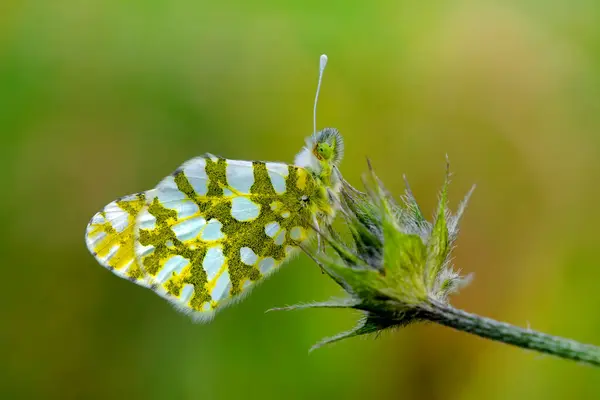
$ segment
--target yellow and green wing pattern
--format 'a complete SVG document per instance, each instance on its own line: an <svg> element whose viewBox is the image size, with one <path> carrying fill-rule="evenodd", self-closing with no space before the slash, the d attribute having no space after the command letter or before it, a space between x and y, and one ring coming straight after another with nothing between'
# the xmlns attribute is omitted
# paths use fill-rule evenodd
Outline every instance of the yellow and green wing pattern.
<svg viewBox="0 0 600 400"><path fill-rule="evenodd" d="M209 320L216 310L242 297L256 283L274 271L306 240L312 235L309 227L319 214L331 211L326 196L326 191L306 168L280 163L230 160L209 155L188 160L172 174L164 179L152 190L124 197L109 204L91 219L86 232L86 245L101 264L119 276L151 289L197 320Z"/></svg>

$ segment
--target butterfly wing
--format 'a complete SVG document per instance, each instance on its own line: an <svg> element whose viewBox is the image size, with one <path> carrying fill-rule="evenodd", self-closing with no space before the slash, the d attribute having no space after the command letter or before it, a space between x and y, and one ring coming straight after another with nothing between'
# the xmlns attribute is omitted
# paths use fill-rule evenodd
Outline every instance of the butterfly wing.
<svg viewBox="0 0 600 400"><path fill-rule="evenodd" d="M87 246L100 263L118 275L150 288L196 320L210 320L217 310L243 298L254 285L275 271L298 249L298 244L310 238L309 225L314 218L318 202L313 202L322 192L311 175L303 168L287 164L229 160L209 155L188 160L172 174L164 179L153 189L137 195L131 195L109 204L90 221L86 235Z"/></svg>

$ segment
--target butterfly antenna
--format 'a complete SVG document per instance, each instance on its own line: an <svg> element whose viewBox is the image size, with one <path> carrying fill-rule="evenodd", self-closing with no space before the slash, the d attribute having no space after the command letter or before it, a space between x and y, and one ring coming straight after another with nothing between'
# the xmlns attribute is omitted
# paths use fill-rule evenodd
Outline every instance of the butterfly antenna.
<svg viewBox="0 0 600 400"><path fill-rule="evenodd" d="M314 103L313 116L313 138L316 142L316 135L317 131L316 124L316 120L317 104L324 70L327 64L328 58L326 54L322 54L320 57L319 72L319 76L317 89Z"/></svg>

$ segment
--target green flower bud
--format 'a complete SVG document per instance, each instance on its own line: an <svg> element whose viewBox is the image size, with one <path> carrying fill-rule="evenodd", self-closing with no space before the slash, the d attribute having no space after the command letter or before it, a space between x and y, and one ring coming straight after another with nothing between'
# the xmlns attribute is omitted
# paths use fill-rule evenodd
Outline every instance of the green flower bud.
<svg viewBox="0 0 600 400"><path fill-rule="evenodd" d="M342 188L339 207L347 232L337 232L331 229L326 232L315 229L332 250L328 253L305 247L305 252L350 295L348 299L288 307L284 309L322 307L355 308L366 314L357 327L350 331L325 340L316 346L345 338L379 331L390 327L401 326L420 320L423 306L432 301L447 303L448 297L467 281L452 269L450 253L458 232L458 224L472 190L467 195L454 216L447 209L447 192L449 181L449 171L448 167L434 222L426 221L406 181L406 191L400 202L395 201L383 185L369 163L369 172L363 181L367 192L358 191L342 178Z"/></svg>

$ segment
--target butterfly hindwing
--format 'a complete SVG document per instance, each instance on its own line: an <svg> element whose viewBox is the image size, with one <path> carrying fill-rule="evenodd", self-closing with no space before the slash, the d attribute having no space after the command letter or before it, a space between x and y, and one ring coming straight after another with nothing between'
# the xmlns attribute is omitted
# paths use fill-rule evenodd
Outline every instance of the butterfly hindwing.
<svg viewBox="0 0 600 400"><path fill-rule="evenodd" d="M146 204L146 192L126 196L112 202L105 206L102 211L96 213L88 223L85 236L87 247L101 265L110 270L118 276L128 279L142 286L150 286L147 276L137 263L134 248L134 228L137 217Z"/></svg>
<svg viewBox="0 0 600 400"><path fill-rule="evenodd" d="M258 282L276 270L297 248L298 244L309 237L309 224L313 218L314 210L309 201L319 189L310 174L302 168L286 164L230 160L209 155L189 160L150 191L146 192L146 206L138 213L134 229L134 246L136 262L145 273L153 290L173 303L178 309L191 313L196 320L212 318L215 310L243 297Z"/></svg>

